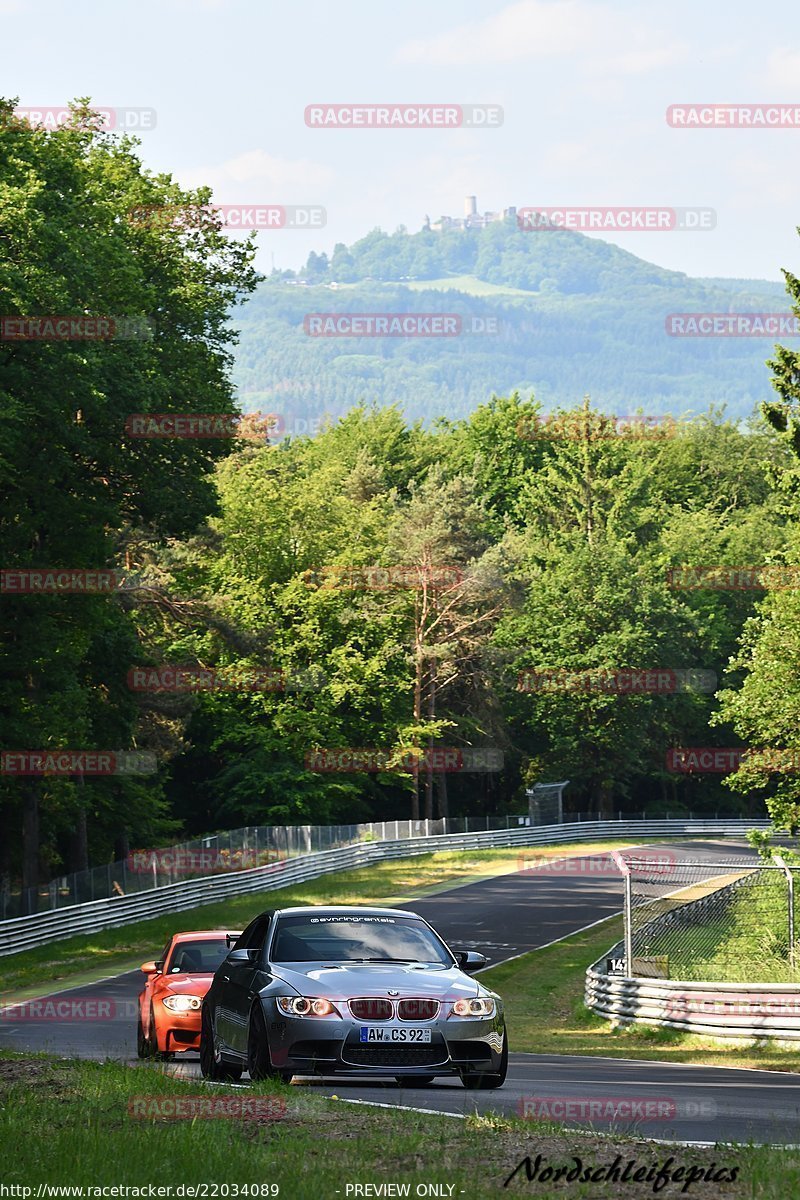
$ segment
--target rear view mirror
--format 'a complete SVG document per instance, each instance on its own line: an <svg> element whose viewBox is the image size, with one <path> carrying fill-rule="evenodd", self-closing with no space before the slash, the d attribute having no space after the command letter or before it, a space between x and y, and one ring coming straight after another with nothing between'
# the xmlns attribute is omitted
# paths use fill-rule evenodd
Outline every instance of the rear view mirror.
<svg viewBox="0 0 800 1200"><path fill-rule="evenodd" d="M488 963L487 957L480 953L475 951L461 951L456 956L461 970L470 975L480 969Z"/></svg>
<svg viewBox="0 0 800 1200"><path fill-rule="evenodd" d="M150 961L142 964L140 970L146 974L152 974L159 973L160 967L156 961Z"/></svg>

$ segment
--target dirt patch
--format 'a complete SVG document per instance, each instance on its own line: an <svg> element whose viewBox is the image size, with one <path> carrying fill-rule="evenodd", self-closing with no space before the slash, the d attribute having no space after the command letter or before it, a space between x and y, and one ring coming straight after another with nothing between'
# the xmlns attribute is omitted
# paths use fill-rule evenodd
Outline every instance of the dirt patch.
<svg viewBox="0 0 800 1200"><path fill-rule="evenodd" d="M23 1085L28 1091L36 1092L41 1091L46 1092L49 1098L66 1096L73 1093L74 1089L69 1087L63 1072L54 1064L36 1057L23 1057L11 1059L0 1059L0 1096L6 1095L13 1086Z"/></svg>

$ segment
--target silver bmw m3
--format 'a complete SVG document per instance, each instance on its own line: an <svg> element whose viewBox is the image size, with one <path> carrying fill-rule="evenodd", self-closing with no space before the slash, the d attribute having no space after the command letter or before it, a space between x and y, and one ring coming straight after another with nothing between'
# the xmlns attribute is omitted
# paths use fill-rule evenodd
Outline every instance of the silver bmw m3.
<svg viewBox="0 0 800 1200"><path fill-rule="evenodd" d="M238 1079L246 1069L253 1079L307 1075L391 1076L418 1086L441 1076L458 1076L469 1089L493 1089L503 1085L507 1073L508 1045L501 998L471 977L487 960L473 950L455 955L425 920L409 911L369 907L307 906L262 913L245 929L218 970L202 1004L201 1071L209 1079Z"/></svg>

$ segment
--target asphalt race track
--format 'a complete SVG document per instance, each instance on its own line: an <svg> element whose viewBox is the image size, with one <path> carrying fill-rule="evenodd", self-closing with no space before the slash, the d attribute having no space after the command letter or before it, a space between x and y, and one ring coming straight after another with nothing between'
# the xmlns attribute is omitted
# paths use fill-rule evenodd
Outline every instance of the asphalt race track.
<svg viewBox="0 0 800 1200"><path fill-rule="evenodd" d="M458 1081L438 1080L425 1089L385 1082L295 1080L295 1084L347 1101L410 1106L455 1114L494 1110L564 1122L569 1125L635 1132L649 1137L700 1142L768 1142L800 1144L800 1074L690 1066L631 1060L513 1053L513 1044L507 1083L499 1092L467 1092ZM587 870L578 855L560 871L540 874L522 870L405 904L429 920L455 948L481 949L494 964L549 943L621 910L620 877ZM46 1051L67 1057L112 1058L139 1064L135 1056L136 997L143 979L137 970L84 987L53 994L54 998L70 999L70 1020L35 1019L28 1013L16 1023L11 1010L0 1023L0 1048L19 1051ZM669 843L668 849L687 859L754 858L750 847L732 843ZM200 1074L195 1055L167 1068L184 1077ZM80 1000L94 1002L94 1016L81 1015ZM174 921L178 929L186 919L178 913Z"/></svg>

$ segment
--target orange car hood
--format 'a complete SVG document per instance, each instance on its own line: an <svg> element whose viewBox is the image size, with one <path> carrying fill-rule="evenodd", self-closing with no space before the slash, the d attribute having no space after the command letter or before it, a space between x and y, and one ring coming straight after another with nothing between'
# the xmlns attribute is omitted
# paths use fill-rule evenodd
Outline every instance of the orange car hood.
<svg viewBox="0 0 800 1200"><path fill-rule="evenodd" d="M183 993L205 995L213 981L214 975L209 973L193 974L176 973L175 975L162 976L154 985L153 992L170 992L179 994Z"/></svg>

